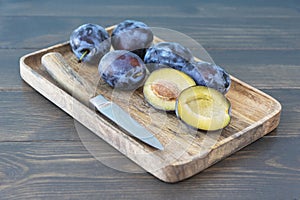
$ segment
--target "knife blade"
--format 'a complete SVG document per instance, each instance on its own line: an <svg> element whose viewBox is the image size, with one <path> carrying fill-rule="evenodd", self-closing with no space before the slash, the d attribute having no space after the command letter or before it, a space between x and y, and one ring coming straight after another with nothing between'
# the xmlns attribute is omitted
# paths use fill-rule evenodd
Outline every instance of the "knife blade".
<svg viewBox="0 0 300 200"><path fill-rule="evenodd" d="M163 146L155 136L135 120L131 116L115 103L106 99L103 95L99 94L93 98L94 91L89 82L83 78L68 64L60 53L56 52L52 52L46 54L42 56L41 60L42 64L53 79L57 81L61 87L71 94L77 99L86 105L90 106L90 102L98 111L114 122L120 127L124 130L130 135L139 140L157 149L162 150L165 148Z"/></svg>

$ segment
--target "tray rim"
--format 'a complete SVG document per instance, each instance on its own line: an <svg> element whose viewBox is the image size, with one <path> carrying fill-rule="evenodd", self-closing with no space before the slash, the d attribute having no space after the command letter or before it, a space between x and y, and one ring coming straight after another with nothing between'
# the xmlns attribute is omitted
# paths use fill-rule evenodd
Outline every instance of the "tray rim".
<svg viewBox="0 0 300 200"><path fill-rule="evenodd" d="M158 178L166 182L177 182L190 177L212 165L222 159L230 155L253 142L262 137L276 128L279 124L282 107L279 101L262 91L238 79L231 75L232 80L246 88L272 101L272 106L274 103L274 110L259 120L253 123L249 126L244 129L233 134L227 137L219 142L214 146L210 149L212 150L207 153L217 152L223 149L227 149L231 142L235 139L243 136L247 133L254 131L256 131L267 122L271 120L275 120L274 124L263 132L259 137L255 138L248 143L231 150L226 155L214 160L195 173L183 177L181 176L171 177L178 173L178 168L187 167L184 165L196 164L200 161L204 161L203 155L195 155L191 161L187 161L183 163L175 163L168 166L170 173L162 175L162 172L149 172ZM88 109L91 109L86 106L74 98L61 88L52 83L36 71L30 66L26 64L26 60L33 56L36 56L37 54L41 54L69 45L69 41L60 43L32 52L21 57L19 61L20 65L20 74L23 80L49 100L46 96L36 89L27 79L24 75L25 71L38 74L42 78L54 87L67 94L70 98ZM132 141L135 143L137 142L129 137L125 137ZM59 107L66 112L67 111L59 106ZM101 138L106 141L108 141L104 138ZM73 115L67 112L69 114L73 117ZM56 104L56 103L50 100L52 102ZM119 151L121 149L116 149ZM113 144L114 148L116 148ZM148 172L150 171L146 169ZM139 163L136 164L140 165Z"/></svg>

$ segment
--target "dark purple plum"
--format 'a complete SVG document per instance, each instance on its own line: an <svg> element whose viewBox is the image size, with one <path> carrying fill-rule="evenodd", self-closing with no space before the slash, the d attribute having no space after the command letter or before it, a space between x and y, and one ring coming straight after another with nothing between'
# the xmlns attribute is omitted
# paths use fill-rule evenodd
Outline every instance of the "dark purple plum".
<svg viewBox="0 0 300 200"><path fill-rule="evenodd" d="M135 53L141 57L143 59L145 53L147 48L152 44L153 38L153 34L151 30L147 25L142 22L131 20L125 20L117 25L113 31L111 40L113 48L116 50L126 50L131 51Z"/></svg>
<svg viewBox="0 0 300 200"><path fill-rule="evenodd" d="M122 90L134 90L142 86L145 80L147 74L147 70L145 65L141 58L135 54L129 51L123 50L116 50L108 53L102 58L99 64L98 70L100 75L104 81L114 88Z"/></svg>
<svg viewBox="0 0 300 200"><path fill-rule="evenodd" d="M101 58L110 50L111 42L108 32L102 27L98 25L88 23L90 24L84 24L75 29L72 33L70 37L70 43L72 50L80 62L82 61L94 64L98 64Z"/></svg>
<svg viewBox="0 0 300 200"><path fill-rule="evenodd" d="M193 78L197 85L206 86L212 88L213 88L224 94L227 93L230 87L231 83L231 79L229 74L222 68L221 67L211 63L205 62L191 62L184 66L181 71Z"/></svg>
<svg viewBox="0 0 300 200"><path fill-rule="evenodd" d="M188 48L184 47L178 43L172 42L162 42L156 44L152 46L148 49L144 58L144 61L150 71L153 71L160 68L169 67L177 70L181 70L185 65L193 60L193 56L191 52Z"/></svg>

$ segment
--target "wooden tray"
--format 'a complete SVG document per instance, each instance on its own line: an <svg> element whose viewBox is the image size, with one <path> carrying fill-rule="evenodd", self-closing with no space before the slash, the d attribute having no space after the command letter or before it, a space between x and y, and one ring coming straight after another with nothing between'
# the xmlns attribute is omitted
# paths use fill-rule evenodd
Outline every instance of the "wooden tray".
<svg viewBox="0 0 300 200"><path fill-rule="evenodd" d="M127 93L115 95L110 87L99 79L96 66L88 66L84 64L79 64L76 59L71 50L68 42L66 42L25 55L20 60L20 73L22 78L36 90L63 110L122 153L154 176L166 182L177 182L192 176L217 162L253 142L270 132L278 126L280 118L281 108L280 103L268 95L257 89L250 86L236 78L232 77L232 84L230 90L226 95L232 105L232 119L229 126L220 131L206 133L189 129L176 118L175 114L156 111L145 102L141 90L135 91L132 95ZM163 151L156 150L129 136L120 129L117 124L113 123L103 116L76 99L69 93L63 90L47 73L41 63L41 57L45 54L50 52L57 52L61 53L69 64L82 76L95 85L95 94L101 94L112 100L129 112L131 116L147 128L158 138L165 148ZM106 29L111 33L112 27ZM160 41L156 37L155 42Z"/></svg>

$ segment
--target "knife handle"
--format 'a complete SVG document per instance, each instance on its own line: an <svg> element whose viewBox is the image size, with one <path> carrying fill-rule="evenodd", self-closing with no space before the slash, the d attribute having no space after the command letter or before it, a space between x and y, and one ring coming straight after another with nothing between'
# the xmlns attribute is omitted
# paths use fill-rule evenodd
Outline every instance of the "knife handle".
<svg viewBox="0 0 300 200"><path fill-rule="evenodd" d="M69 65L60 53L55 52L51 52L46 54L41 58L41 60L42 64L53 79L58 82L59 85L74 97L86 105L89 105L89 99L93 96L94 92L94 91L89 83L85 80Z"/></svg>

